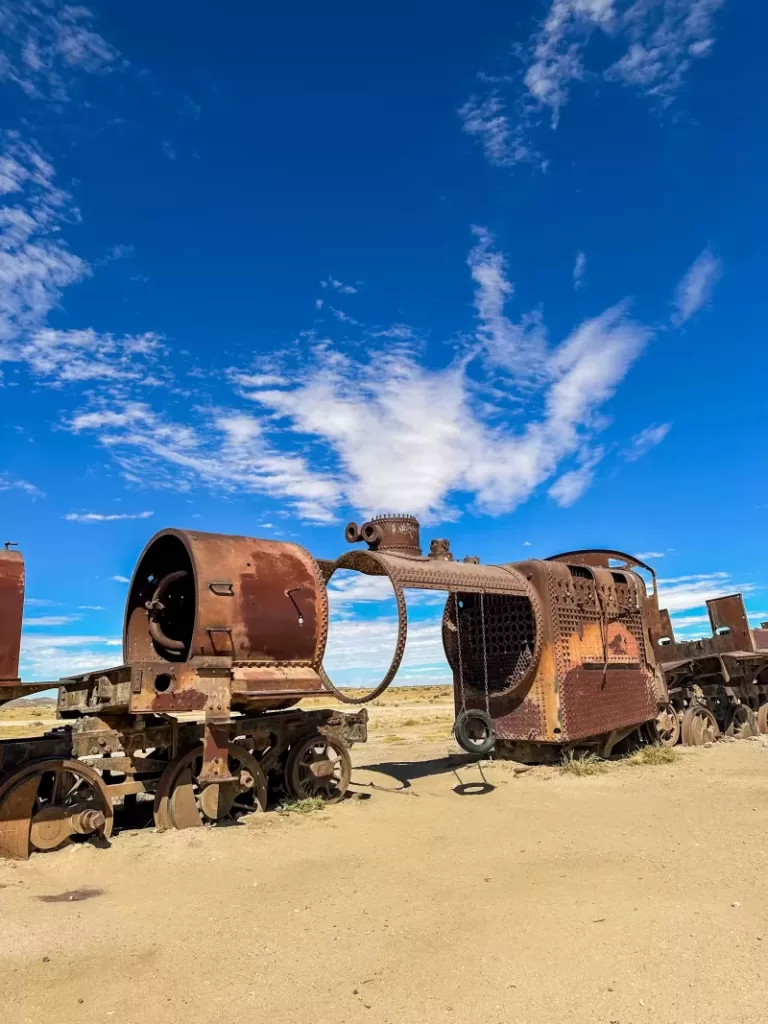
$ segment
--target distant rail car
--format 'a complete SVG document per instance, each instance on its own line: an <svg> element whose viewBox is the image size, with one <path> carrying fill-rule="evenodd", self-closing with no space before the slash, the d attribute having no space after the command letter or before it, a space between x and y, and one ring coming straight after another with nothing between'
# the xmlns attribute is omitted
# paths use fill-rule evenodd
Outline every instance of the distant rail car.
<svg viewBox="0 0 768 1024"><path fill-rule="evenodd" d="M680 741L688 745L701 745L714 740L721 734L738 737L748 737L768 732L768 622L757 629L750 628L742 594L733 594L706 601L712 633L711 637L688 641L676 640L668 611L651 607L651 634L657 659L668 689L669 699L661 708L658 718L658 732L661 743L671 746Z"/></svg>

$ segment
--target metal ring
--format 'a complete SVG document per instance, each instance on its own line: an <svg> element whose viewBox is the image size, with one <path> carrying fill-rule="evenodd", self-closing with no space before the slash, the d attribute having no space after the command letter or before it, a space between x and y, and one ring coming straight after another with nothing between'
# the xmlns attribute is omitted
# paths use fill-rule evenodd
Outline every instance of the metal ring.
<svg viewBox="0 0 768 1024"><path fill-rule="evenodd" d="M392 577L384 564L385 573L392 584L398 608L398 632L395 650L391 664L386 674L380 683L369 693L359 698L353 698L345 695L331 680L321 662L318 672L325 686L342 702L350 704L361 704L369 702L374 699L387 689L398 672L404 652L407 634L407 609L402 587L396 579ZM365 552L367 556L373 558L379 565L383 565L373 553ZM337 564L332 573L327 577L329 582L337 568L347 568Z"/></svg>

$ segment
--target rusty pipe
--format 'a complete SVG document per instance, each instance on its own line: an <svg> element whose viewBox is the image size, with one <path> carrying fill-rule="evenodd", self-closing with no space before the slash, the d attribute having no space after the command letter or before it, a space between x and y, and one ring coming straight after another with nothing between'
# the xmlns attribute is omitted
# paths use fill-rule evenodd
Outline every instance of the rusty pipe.
<svg viewBox="0 0 768 1024"><path fill-rule="evenodd" d="M184 642L167 637L160 626L158 619L167 606L161 600L171 584L189 575L186 569L169 573L160 580L151 599L145 603L148 615L150 634L157 644L173 651L183 651L186 646Z"/></svg>

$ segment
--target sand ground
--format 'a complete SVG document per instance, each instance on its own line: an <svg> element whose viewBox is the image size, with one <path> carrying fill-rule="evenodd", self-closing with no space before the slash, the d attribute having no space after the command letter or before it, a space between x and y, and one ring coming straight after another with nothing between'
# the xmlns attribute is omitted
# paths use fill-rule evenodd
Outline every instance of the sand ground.
<svg viewBox="0 0 768 1024"><path fill-rule="evenodd" d="M446 1022L638 1024L755 1024L768 1020L768 927L765 910L768 899L768 747L758 739L684 751L674 765L613 765L603 774L579 779L547 767L516 774L509 763L495 763L479 769L449 741L451 710L444 696L423 691L390 698L372 711L372 740L354 749L354 797L337 807L306 815L267 813L236 827L178 832L122 832L107 850L82 845L20 863L0 861L0 1014L6 1024L61 1022L76 1024L192 1024L202 1020L395 1024ZM40 899L74 890L91 890L90 898L49 904Z"/></svg>

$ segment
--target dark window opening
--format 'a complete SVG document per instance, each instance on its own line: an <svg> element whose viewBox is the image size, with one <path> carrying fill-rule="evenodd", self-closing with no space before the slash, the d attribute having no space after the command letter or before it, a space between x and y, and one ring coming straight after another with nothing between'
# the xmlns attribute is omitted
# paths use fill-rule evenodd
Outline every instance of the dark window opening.
<svg viewBox="0 0 768 1024"><path fill-rule="evenodd" d="M589 580L593 579L593 573L587 568L582 566L570 565L568 567L572 577L588 579Z"/></svg>

